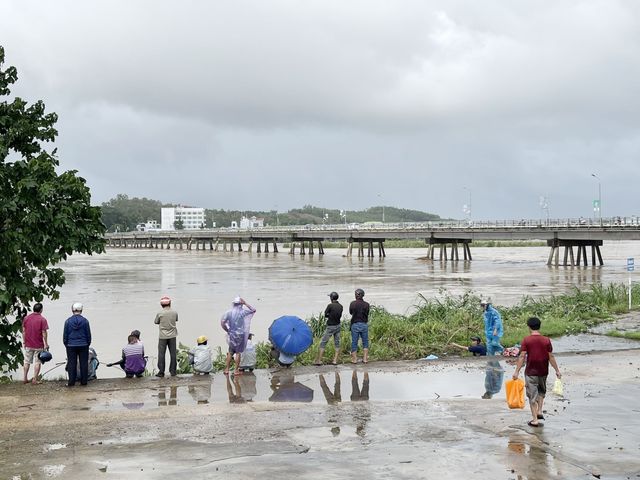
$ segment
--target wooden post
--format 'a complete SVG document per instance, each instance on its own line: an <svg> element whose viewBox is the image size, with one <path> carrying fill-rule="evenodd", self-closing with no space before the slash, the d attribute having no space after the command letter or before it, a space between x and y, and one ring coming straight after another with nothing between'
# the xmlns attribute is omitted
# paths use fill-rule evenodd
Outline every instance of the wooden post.
<svg viewBox="0 0 640 480"><path fill-rule="evenodd" d="M276 240L274 238L273 243L273 251L274 253L278 253L278 248Z"/></svg>

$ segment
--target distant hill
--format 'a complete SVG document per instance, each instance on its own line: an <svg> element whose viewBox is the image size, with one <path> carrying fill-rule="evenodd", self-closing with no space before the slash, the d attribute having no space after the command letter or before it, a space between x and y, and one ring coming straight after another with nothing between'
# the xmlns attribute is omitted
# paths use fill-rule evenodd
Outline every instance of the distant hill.
<svg viewBox="0 0 640 480"><path fill-rule="evenodd" d="M266 211L247 211L216 209L206 209L206 227L211 227L213 222L219 227L229 227L232 221L240 222L241 216L263 218L265 225L289 225L328 224L351 223L382 222L384 207L384 221L390 223L431 221L442 219L438 215L421 211L385 206L376 206L360 211L329 209L308 205L298 209L292 209L286 212ZM145 198L129 197L124 194L119 194L114 198L102 204L103 222L109 231L128 231L135 230L137 224L153 220L160 222L161 208L175 205Z"/></svg>

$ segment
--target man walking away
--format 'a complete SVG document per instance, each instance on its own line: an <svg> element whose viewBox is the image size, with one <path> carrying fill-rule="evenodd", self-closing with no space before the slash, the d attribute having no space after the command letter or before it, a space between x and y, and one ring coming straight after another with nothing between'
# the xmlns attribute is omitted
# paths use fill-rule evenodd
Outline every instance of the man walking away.
<svg viewBox="0 0 640 480"><path fill-rule="evenodd" d="M171 309L171 300L168 296L164 296L160 300L160 304L162 309L156 316L154 323L159 326L158 355L158 370L157 377L164 377L165 373L165 359L167 347L169 349L170 359L169 371L171 376L177 375L177 329L176 324L178 320L178 316L177 312Z"/></svg>
<svg viewBox="0 0 640 480"><path fill-rule="evenodd" d="M543 411L543 404L546 393L546 386L549 363L554 368L557 378L561 379L561 374L553 353L551 340L547 337L540 334L541 321L536 317L530 317L527 322L531 334L523 339L515 371L512 378L515 380L519 377L519 373L526 359L525 377L526 391L530 406L532 418L528 425L534 427L542 426L538 420L544 420Z"/></svg>
<svg viewBox="0 0 640 480"><path fill-rule="evenodd" d="M89 349L92 340L90 326L88 320L82 315L83 309L82 303L77 302L72 305L72 316L65 321L63 335L63 344L65 345L67 353L67 370L69 378L68 382L68 386L74 386L77 379L77 374L78 362L80 367L80 384L86 387L88 379Z"/></svg>
<svg viewBox="0 0 640 480"><path fill-rule="evenodd" d="M357 363L358 338L362 338L363 354L363 363L368 363L369 340L368 337L368 319L370 308L369 303L363 300L365 292L359 288L355 290L355 300L350 303L349 311L352 316L351 321L351 333L352 337L351 358L351 363Z"/></svg>
<svg viewBox="0 0 640 480"><path fill-rule="evenodd" d="M332 364L336 366L340 352L340 338L341 326L340 322L342 317L343 307L338 301L339 296L337 292L331 292L329 295L331 302L327 306L324 313L326 321L326 328L321 341L317 357L314 363L316 365L322 365L322 358L327 344L332 335L334 338L334 343L335 351Z"/></svg>
<svg viewBox="0 0 640 480"><path fill-rule="evenodd" d="M35 360L33 380L31 381L34 385L39 383L39 375L41 367L41 363L39 357L40 352L49 348L48 343L48 324L46 319L41 313L44 306L40 303L36 303L33 308L33 313L29 314L23 321L22 328L22 336L24 344L24 373L23 384L29 383L28 376L30 366Z"/></svg>
<svg viewBox="0 0 640 480"><path fill-rule="evenodd" d="M504 347L500 344L500 340L503 335L503 322L500 314L492 305L490 299L482 299L480 304L484 312L484 321L486 340L487 355L491 356L503 353Z"/></svg>

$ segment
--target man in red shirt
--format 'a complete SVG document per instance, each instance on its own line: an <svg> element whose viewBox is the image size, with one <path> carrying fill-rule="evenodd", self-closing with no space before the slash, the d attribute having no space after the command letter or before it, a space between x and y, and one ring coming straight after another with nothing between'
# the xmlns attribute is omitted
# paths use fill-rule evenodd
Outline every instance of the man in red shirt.
<svg viewBox="0 0 640 480"><path fill-rule="evenodd" d="M530 406L532 416L532 420L528 422L528 426L537 427L541 425L538 420L543 420L543 404L546 391L546 383L548 374L549 364L554 368L557 379L561 378L561 374L553 353L551 341L548 337L541 335L539 331L542 322L536 317L530 317L527 322L531 334L523 339L519 356L513 376L514 381L518 378L526 357L525 377L526 391Z"/></svg>
<svg viewBox="0 0 640 480"><path fill-rule="evenodd" d="M46 318L42 316L43 305L40 303L36 303L33 308L33 312L24 318L22 328L22 335L24 346L24 384L29 383L28 376L30 366L35 360L34 372L34 376L32 380L32 384L38 384L41 365L38 355L45 349L49 348L47 340L47 336L48 324Z"/></svg>

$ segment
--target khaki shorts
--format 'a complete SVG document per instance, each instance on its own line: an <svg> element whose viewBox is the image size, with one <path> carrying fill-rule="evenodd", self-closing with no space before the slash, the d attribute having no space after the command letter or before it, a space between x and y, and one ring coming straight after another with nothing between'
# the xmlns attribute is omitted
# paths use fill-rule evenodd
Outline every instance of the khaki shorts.
<svg viewBox="0 0 640 480"><path fill-rule="evenodd" d="M530 402L535 402L538 396L542 396L544 398L546 394L546 388L547 376L525 376L526 391L527 395Z"/></svg>
<svg viewBox="0 0 640 480"><path fill-rule="evenodd" d="M37 362L37 363L41 363L38 357L39 353L43 351L45 349L41 348L33 348L25 347L24 350L24 355L25 363L32 364L34 363L34 357Z"/></svg>

